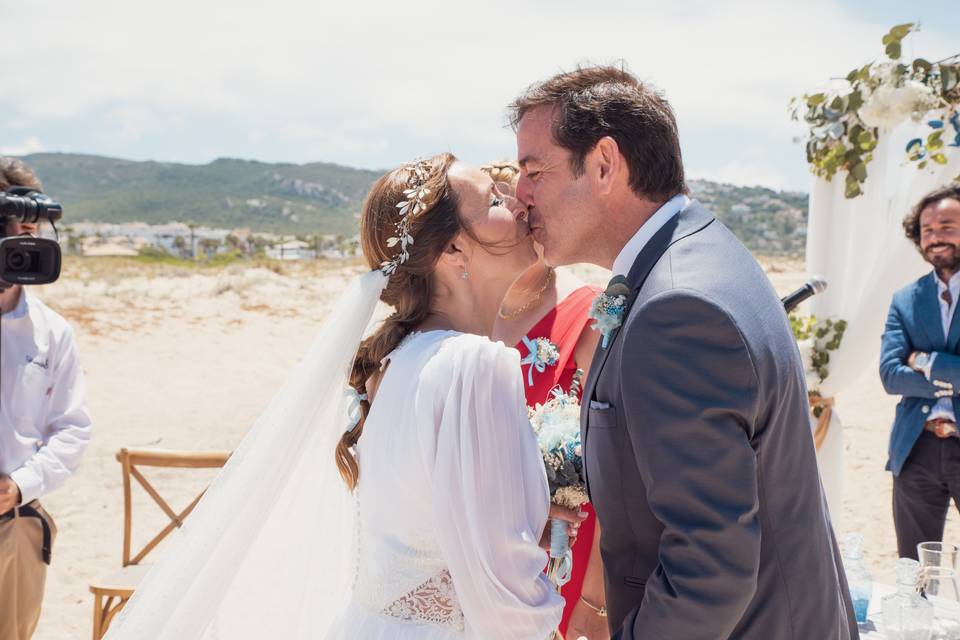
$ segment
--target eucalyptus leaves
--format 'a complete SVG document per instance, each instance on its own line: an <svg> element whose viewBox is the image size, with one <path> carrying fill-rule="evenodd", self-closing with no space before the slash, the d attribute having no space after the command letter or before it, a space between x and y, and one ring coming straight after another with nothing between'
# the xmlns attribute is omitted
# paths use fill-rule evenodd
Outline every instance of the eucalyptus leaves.
<svg viewBox="0 0 960 640"><path fill-rule="evenodd" d="M939 112L927 123L932 131L923 138L912 139L906 148L906 161L924 170L930 163L946 164L945 146L960 146L960 55L934 62L918 58L907 64L900 62L903 39L917 28L912 23L894 26L882 39L887 59L873 62L851 71L844 80L827 91L795 98L791 102L792 117L810 125L805 148L813 172L829 181L841 170L846 172L845 194L848 199L858 197L867 178L867 169L881 135L909 118L921 123L931 111Z"/></svg>
<svg viewBox="0 0 960 640"><path fill-rule="evenodd" d="M847 321L840 319L817 320L816 316L803 316L791 313L789 319L794 336L797 341L807 376L808 392L812 395L820 396L819 386L829 375L830 352L838 350L847 327ZM814 415L818 417L823 408L818 406L814 408Z"/></svg>

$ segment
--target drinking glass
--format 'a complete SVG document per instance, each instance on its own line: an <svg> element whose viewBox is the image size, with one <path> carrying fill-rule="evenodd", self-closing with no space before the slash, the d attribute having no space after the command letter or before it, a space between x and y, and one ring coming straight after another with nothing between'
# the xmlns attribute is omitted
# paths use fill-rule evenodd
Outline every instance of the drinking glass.
<svg viewBox="0 0 960 640"><path fill-rule="evenodd" d="M957 563L960 547L954 544L938 542L925 542L918 545L918 554L921 566L918 578L918 588L921 594L934 605L934 628L932 640L960 640L960 584L958 580Z"/></svg>

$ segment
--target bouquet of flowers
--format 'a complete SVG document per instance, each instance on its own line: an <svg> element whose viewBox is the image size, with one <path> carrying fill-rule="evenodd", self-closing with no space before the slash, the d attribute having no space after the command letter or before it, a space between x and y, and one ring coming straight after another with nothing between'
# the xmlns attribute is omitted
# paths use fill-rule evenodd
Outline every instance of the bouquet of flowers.
<svg viewBox="0 0 960 640"><path fill-rule="evenodd" d="M544 461L551 499L554 504L575 510L588 501L584 476L580 428L580 407L577 391L580 383L576 377L570 393L566 393L559 387L554 389L549 400L530 409L529 415ZM572 555L567 534L567 523L557 519L551 519L551 540L547 575L558 588L569 581L572 567Z"/></svg>

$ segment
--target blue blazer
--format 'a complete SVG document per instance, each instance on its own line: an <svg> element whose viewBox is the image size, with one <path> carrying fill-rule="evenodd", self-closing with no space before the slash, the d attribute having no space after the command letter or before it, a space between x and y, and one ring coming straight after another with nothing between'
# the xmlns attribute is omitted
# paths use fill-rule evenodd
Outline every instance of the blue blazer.
<svg viewBox="0 0 960 640"><path fill-rule="evenodd" d="M935 274L932 272L894 294L882 339L879 371L883 385L888 394L903 396L897 406L890 439L887 469L898 475L920 435L927 417L941 396L951 396L955 414L960 418L960 400L953 388L960 389L960 356L958 350L960 338L960 303L955 310L948 336L944 336ZM931 381L905 364L913 350L937 354L931 372Z"/></svg>

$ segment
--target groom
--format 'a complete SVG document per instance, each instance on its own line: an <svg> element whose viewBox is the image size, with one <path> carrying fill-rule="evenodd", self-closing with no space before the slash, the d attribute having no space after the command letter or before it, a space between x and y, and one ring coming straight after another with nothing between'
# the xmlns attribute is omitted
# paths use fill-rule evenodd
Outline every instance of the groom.
<svg viewBox="0 0 960 640"><path fill-rule="evenodd" d="M510 106L522 171L517 195L529 209L529 224L552 266L586 261L612 270L615 277L606 293L608 303L623 295L626 307L596 353L583 394L582 435L589 491L599 518L610 630L620 639L687 640L731 638L755 640L848 640L859 636L819 479L808 419L808 402L801 362L784 310L761 268L738 240L700 204L688 198L675 119L664 97L619 67L588 67L555 76L532 86Z"/></svg>

